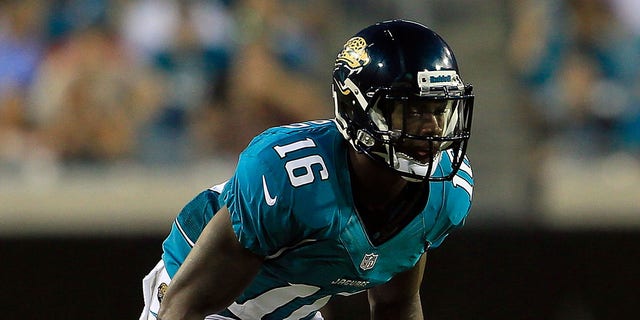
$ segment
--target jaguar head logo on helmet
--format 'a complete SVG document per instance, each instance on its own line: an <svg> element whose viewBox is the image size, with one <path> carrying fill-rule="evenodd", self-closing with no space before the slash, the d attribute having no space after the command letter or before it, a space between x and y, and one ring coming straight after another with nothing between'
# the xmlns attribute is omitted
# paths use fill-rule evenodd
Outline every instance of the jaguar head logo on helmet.
<svg viewBox="0 0 640 320"><path fill-rule="evenodd" d="M410 181L438 181L453 179L465 156L470 133L473 102L472 86L462 81L454 54L449 46L438 34L421 24L402 20L393 20L379 23L364 29L352 37L337 56L333 73L333 92L336 120L339 130L355 149L377 162L397 172ZM440 162L443 151L448 151L451 156L450 167L437 174L436 169Z"/></svg>
<svg viewBox="0 0 640 320"><path fill-rule="evenodd" d="M353 37L346 42L342 51L338 55L337 60L345 62L348 66L354 70L359 70L363 66L369 63L370 60L367 54L366 49L367 44L365 39L358 37Z"/></svg>

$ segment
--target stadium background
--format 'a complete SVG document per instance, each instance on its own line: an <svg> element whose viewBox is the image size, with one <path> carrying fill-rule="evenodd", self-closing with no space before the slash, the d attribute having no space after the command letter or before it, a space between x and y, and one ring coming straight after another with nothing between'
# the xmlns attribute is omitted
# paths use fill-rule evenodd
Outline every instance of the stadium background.
<svg viewBox="0 0 640 320"><path fill-rule="evenodd" d="M298 109L272 96L290 94L289 100L305 102L313 116L330 110L329 73L334 55L346 37L371 22L392 17L412 18L427 24L444 36L456 52L464 79L474 84L477 97L470 154L477 183L472 211L465 228L431 253L422 294L428 319L625 319L637 315L640 260L640 97L640 6L632 1L608 0L530 1L525 0L345 1L182 1L182 7L173 1L7 1L0 2L0 289L0 304L5 319L136 319L142 304L140 280L159 258L161 242L179 208L200 190L225 179L233 169L235 152L242 143L229 137L257 130L268 123L254 121L264 116L236 106L258 101L284 105L276 122L301 117ZM137 100L146 115L115 131L132 129L138 134L124 137L116 151L69 150L66 140L84 134L86 128L76 128L85 118L65 122L50 114L54 109L64 116L77 115L79 110L105 107L96 101L132 101L110 96L109 69L120 84L152 91L152 98ZM190 5L202 12L184 21L197 21L195 30L180 30L179 45L145 40L164 39L153 20L173 21L172 11L188 15ZM337 299L326 313L336 319L364 319L367 315L364 294L349 300ZM59 81L76 76L92 84L78 90L101 94L96 99L62 100ZM96 42L95 31L112 52L115 38L133 62L111 65L120 55L104 55L104 43ZM264 52L275 56L281 70L260 69ZM201 66L189 63L203 57L193 53L203 48L208 55ZM269 76L279 81L256 82L247 80ZM161 84L148 85L146 74ZM86 67L94 78L82 78ZM214 133L201 128L221 127ZM75 102L80 109L64 109ZM311 112L314 103L323 106Z"/></svg>

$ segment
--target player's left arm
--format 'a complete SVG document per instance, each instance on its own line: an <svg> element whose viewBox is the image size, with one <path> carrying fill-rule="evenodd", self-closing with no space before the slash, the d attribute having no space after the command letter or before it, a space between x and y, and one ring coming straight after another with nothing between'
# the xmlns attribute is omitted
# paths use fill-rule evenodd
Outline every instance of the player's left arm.
<svg viewBox="0 0 640 320"><path fill-rule="evenodd" d="M402 273L398 274L385 284L373 288L368 290L368 297L370 307L371 319L375 320L388 319L423 319L423 314L420 296L420 290L426 263L426 251L416 265L411 269Z"/></svg>

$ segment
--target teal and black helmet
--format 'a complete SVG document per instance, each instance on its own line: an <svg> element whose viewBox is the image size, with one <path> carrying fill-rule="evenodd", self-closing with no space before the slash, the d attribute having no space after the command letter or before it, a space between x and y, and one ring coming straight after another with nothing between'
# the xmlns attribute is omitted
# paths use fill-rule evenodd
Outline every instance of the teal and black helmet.
<svg viewBox="0 0 640 320"><path fill-rule="evenodd" d="M356 150L394 170L411 181L438 180L451 180L461 165L465 156L470 133L473 104L472 86L463 82L452 50L442 37L422 24L404 20L393 20L374 24L362 30L349 39L337 56L333 73L333 91L336 121L341 132ZM436 168L441 159L442 152L449 152L450 168L435 173Z"/></svg>

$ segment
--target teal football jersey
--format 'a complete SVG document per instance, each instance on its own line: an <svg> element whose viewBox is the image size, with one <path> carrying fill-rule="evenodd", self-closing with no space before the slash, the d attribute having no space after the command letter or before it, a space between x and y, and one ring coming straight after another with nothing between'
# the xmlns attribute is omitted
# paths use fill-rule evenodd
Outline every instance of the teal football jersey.
<svg viewBox="0 0 640 320"><path fill-rule="evenodd" d="M241 154L234 175L226 182L201 193L185 206L176 219L170 234L163 244L163 259L169 274L172 278L206 224L220 207L226 205L230 213L234 230L241 244L253 252L265 257L265 262L254 280L222 315L242 319L309 319L334 295L350 295L384 283L398 273L412 268L427 249L439 246L451 230L462 226L471 206L473 183L472 171L467 158L453 181L431 182L429 199L424 209L399 232L382 244L373 245L354 206L347 160L347 143L338 131L333 120L319 120L272 128L257 136ZM445 152L435 173L445 175L451 155Z"/></svg>

